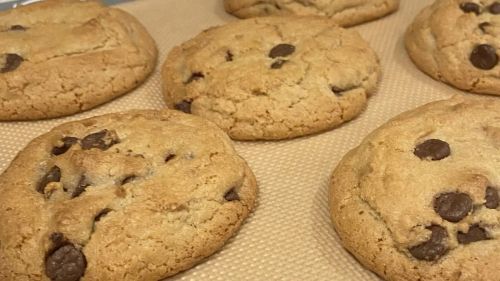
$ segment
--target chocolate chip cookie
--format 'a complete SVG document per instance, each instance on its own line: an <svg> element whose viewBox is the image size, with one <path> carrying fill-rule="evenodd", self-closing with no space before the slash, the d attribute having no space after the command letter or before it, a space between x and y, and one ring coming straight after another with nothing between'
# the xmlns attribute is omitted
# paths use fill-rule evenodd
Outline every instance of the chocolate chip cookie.
<svg viewBox="0 0 500 281"><path fill-rule="evenodd" d="M334 20L341 26L351 26L380 18L397 10L399 6L399 0L302 0L228 0L224 0L225 9L229 13L241 18L247 18L259 16L278 15L312 15L327 16Z"/></svg>
<svg viewBox="0 0 500 281"><path fill-rule="evenodd" d="M0 178L0 280L45 280L60 281L93 280L159 280L191 267L220 248L237 230L253 208L256 196L256 181L249 167L236 153L228 137L213 124L196 117L175 111L134 111L106 115L64 124L37 138L20 152Z"/></svg>
<svg viewBox="0 0 500 281"><path fill-rule="evenodd" d="M461 280L488 281L498 280L498 263L500 256L500 102L497 98L471 97L456 97L451 99L432 103L400 115L370 134L360 145L345 156L332 175L330 195L331 218L343 245L364 265L388 281L428 281Z"/></svg>
<svg viewBox="0 0 500 281"><path fill-rule="evenodd" d="M245 140L292 138L331 129L359 115L364 108L369 95L375 91L379 74L378 57L357 32L340 28L331 19L316 17L263 17L239 21L208 29L192 39L173 49L168 56L162 70L165 100L169 107L204 117L216 123L234 139Z"/></svg>
<svg viewBox="0 0 500 281"><path fill-rule="evenodd" d="M132 16L118 9L105 7L99 1L59 0L49 0L0 12L0 120L32 120L64 116L87 110L124 94L142 83L155 66L157 51L153 40L142 25Z"/></svg>
<svg viewBox="0 0 500 281"><path fill-rule="evenodd" d="M459 0L439 0L419 13L415 20L408 29L406 35L406 48L411 58L418 68L432 77L466 91L485 94L500 95L500 69L498 56L500 45L500 1L488 0L475 1Z"/></svg>

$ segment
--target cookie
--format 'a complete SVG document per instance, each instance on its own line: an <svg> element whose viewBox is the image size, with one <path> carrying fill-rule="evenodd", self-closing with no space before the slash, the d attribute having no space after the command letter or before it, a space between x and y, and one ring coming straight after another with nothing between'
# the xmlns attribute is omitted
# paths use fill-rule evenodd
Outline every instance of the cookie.
<svg viewBox="0 0 500 281"><path fill-rule="evenodd" d="M375 91L379 74L378 57L357 32L337 27L333 20L317 17L263 17L239 21L208 29L192 39L173 49L168 56L162 70L165 100L168 106L206 118L216 123L234 139L245 140L292 138L331 129L359 115L366 105L368 96Z"/></svg>
<svg viewBox="0 0 500 281"><path fill-rule="evenodd" d="M191 267L216 251L235 233L253 208L256 196L256 181L249 167L236 153L229 138L213 124L196 117L175 111L134 111L106 115L64 124L37 138L20 152L0 178L0 280L51 280L55 281L98 280L132 280L157 281Z"/></svg>
<svg viewBox="0 0 500 281"><path fill-rule="evenodd" d="M498 264L500 254L500 100L493 98L472 98L456 97L448 100L434 102L403 114L390 121L369 135L360 145L345 156L334 172L331 180L330 201L332 221L343 245L364 265L388 281L425 281L464 280L487 281L498 280Z"/></svg>
<svg viewBox="0 0 500 281"><path fill-rule="evenodd" d="M487 0L481 1L451 0L440 0L422 10L407 30L405 40L407 52L418 68L435 79L442 81L455 87L469 92L485 94L500 95L500 68L498 55L500 46L500 1Z"/></svg>
<svg viewBox="0 0 500 281"><path fill-rule="evenodd" d="M0 120L31 120L58 117L73 114L90 109L126 93L142 83L153 69L156 63L157 51L153 40L142 25L132 16L118 9L105 7L97 0L82 1L76 0L49 0L0 12Z"/></svg>
<svg viewBox="0 0 500 281"><path fill-rule="evenodd" d="M241 18L247 18L259 16L280 15L298 15L302 16L307 15L327 16L334 20L340 25L345 27L355 25L383 17L397 10L399 6L399 0L305 0L263 0L224 0L224 5L227 12Z"/></svg>

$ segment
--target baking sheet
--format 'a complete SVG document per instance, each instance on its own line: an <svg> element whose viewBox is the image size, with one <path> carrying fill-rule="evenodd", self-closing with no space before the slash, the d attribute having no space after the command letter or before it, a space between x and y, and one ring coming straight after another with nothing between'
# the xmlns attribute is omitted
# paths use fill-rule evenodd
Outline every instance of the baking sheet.
<svg viewBox="0 0 500 281"><path fill-rule="evenodd" d="M321 134L287 141L269 142L235 142L237 150L246 159L256 175L260 188L257 208L238 233L222 250L194 268L167 280L375 280L381 280L357 263L340 245L329 219L327 194L330 173L346 152L357 145L371 131L397 114L434 100L443 99L462 92L431 79L414 66L404 51L403 38L405 29L422 7L429 4L433 0L402 0L400 11L381 20L355 27L371 45L380 56L383 73L378 92L370 99L367 109L359 118L337 129ZM135 91L93 110L69 117L35 122L0 122L0 170L3 171L14 157L31 139L61 123L107 113L136 108L160 109L165 106L161 96L160 67L170 49L211 26L237 20L223 11L222 0L139 0L118 5L138 18L148 29L156 41L160 52L160 58L156 70L147 82Z"/></svg>

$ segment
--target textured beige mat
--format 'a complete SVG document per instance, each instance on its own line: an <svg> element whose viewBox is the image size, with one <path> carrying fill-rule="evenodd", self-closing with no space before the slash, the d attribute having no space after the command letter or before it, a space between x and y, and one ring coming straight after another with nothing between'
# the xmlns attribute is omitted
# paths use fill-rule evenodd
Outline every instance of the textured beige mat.
<svg viewBox="0 0 500 281"><path fill-rule="evenodd" d="M369 42L379 55L383 69L383 74L378 93L371 98L367 110L356 120L330 132L289 141L236 143L237 149L254 170L260 185L260 192L257 209L240 231L222 250L196 267L168 280L364 280L379 280L375 275L364 269L341 247L329 220L327 198L329 175L344 154L359 143L369 132L397 114L433 100L442 99L461 92L433 80L416 69L404 51L403 40L404 30L420 9L432 0L402 0L401 7L398 12L384 19L356 27ZM157 42L161 55L156 71L146 84L129 94L91 111L66 118L34 122L0 122L0 170L4 170L20 149L34 137L63 122L133 108L164 108L161 93L159 67L170 49L209 27L236 19L224 13L221 0L139 0L118 6L137 16L144 23Z"/></svg>

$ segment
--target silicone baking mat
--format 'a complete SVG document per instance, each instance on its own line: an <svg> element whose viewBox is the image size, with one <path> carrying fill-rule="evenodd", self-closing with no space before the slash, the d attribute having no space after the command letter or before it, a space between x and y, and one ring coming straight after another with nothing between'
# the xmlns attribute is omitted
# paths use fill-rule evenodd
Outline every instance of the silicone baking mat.
<svg viewBox="0 0 500 281"><path fill-rule="evenodd" d="M426 5L430 4L431 0L402 0L399 11L383 19L355 27L379 54L383 71L378 91L369 101L366 111L357 119L329 132L287 141L267 142L235 142L237 150L246 159L256 175L260 188L257 208L239 232L223 249L195 267L167 280L339 280L380 280L375 275L361 266L342 248L330 222L327 195L330 174L343 155L358 144L371 131L395 115L431 101L446 98L461 92L431 79L416 68L411 62L404 49L403 38L405 29L417 13ZM224 13L222 0L140 0L117 5L140 19L156 40L160 53L160 58L155 72L145 84L128 94L93 110L66 118L32 122L0 122L0 170L4 170L17 153L33 138L64 122L102 114L136 108L146 108L159 109L165 106L161 94L160 68L169 50L174 46L194 36L209 27L238 19Z"/></svg>

